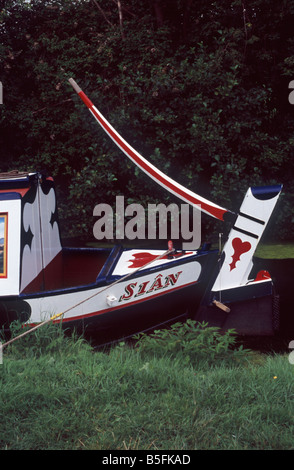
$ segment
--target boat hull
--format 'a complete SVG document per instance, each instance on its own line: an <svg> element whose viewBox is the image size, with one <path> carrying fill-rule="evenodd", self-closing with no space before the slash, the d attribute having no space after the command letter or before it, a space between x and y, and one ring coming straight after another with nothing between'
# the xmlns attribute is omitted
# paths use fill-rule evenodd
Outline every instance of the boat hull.
<svg viewBox="0 0 294 470"><path fill-rule="evenodd" d="M24 324L34 326L60 313L65 312L61 317L53 321L57 323L61 322L64 329L82 334L87 338L93 338L97 344L104 344L131 336L143 331L152 330L177 321L185 321L188 317L223 329L235 329L238 334L273 335L276 329L273 285L271 280L256 282L246 286L215 293L211 289L218 272L218 252L214 251L184 253L159 262L152 267L146 268L141 271L134 270L125 275L124 269L129 269L131 260L142 260L142 250L136 252L137 259L132 251L114 249L97 278L95 283L35 293L25 293L18 296L2 298L0 302L0 326L7 332L12 321L18 320ZM230 312L224 312L213 303L216 298L221 299L230 308Z"/></svg>
<svg viewBox="0 0 294 470"><path fill-rule="evenodd" d="M193 255L186 258L165 260L163 264L137 272L131 273L129 277L112 275L120 270L118 261L107 278L94 285L23 296L22 300L28 304L31 311L28 323L34 325L48 318L48 311L50 316L54 315L61 311L66 311L61 321L64 328L71 331L75 330L87 337L91 337L101 344L131 336L142 331L153 329L180 319L184 320L197 310L207 284L207 277L211 271L211 265L215 264L217 253L203 253Z"/></svg>
<svg viewBox="0 0 294 470"><path fill-rule="evenodd" d="M206 322L211 326L218 327L223 332L233 328L239 335L246 336L273 336L278 332L279 328L280 319L279 304L279 297L275 292L274 286L271 280L259 282L253 283L250 285L224 291L220 293L210 292L203 298L198 310L193 318L200 322ZM215 305L214 299L220 297L221 294L222 305L226 305L227 309L220 308Z"/></svg>
<svg viewBox="0 0 294 470"><path fill-rule="evenodd" d="M71 331L75 330L78 334L82 334L87 338L94 339L97 344L103 344L131 337L134 335L143 331L149 331L166 326L176 321L185 321L189 315L191 302L197 301L197 290L193 284L179 289L176 289L172 292L155 296L151 299L140 302L140 304L135 303L116 309L111 309L106 312L94 314L84 319L77 319L71 318L63 323L63 327Z"/></svg>

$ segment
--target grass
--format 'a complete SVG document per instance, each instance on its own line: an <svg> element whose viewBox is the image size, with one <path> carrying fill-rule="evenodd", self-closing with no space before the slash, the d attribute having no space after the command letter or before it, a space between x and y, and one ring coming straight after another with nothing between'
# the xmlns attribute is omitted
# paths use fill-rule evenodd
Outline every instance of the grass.
<svg viewBox="0 0 294 470"><path fill-rule="evenodd" d="M261 242L258 246L255 254L257 257L269 259L294 259L294 242L272 243L265 243ZM88 242L86 246L93 247L114 247L113 243L108 243ZM150 241L141 240L140 247L144 246L144 244L149 243L150 245ZM212 249L218 249L218 244L212 245ZM134 243L130 243L128 247L134 247ZM158 245L158 240L154 243ZM125 244L128 246L128 243Z"/></svg>
<svg viewBox="0 0 294 470"><path fill-rule="evenodd" d="M3 363L0 367L0 414L1 418L0 439L0 449L17 450L73 450L194 450L293 449L294 426L293 415L293 366L286 355L265 355L233 347L234 337L231 332L223 339L215 329L209 332L192 324L188 327L178 324L171 333L157 332L149 338L142 337L135 348L122 343L107 351L94 352L90 345L81 339L64 337L60 330L52 325L40 329L28 339L17 341L3 351ZM184 339L192 333L197 337L191 351L190 344L192 337ZM206 342L208 354L202 346Z"/></svg>
<svg viewBox="0 0 294 470"><path fill-rule="evenodd" d="M294 243L272 244L263 244L261 243L258 247L256 252L256 256L261 258L272 259L290 259L294 258Z"/></svg>

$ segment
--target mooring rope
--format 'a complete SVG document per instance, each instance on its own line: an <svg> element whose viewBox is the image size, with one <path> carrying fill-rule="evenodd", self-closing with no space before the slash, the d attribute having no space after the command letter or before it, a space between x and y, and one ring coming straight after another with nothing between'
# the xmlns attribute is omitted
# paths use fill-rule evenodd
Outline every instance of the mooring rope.
<svg viewBox="0 0 294 470"><path fill-rule="evenodd" d="M3 350L7 346L19 339L31 333L41 327L62 316L67 313L71 310L77 307L98 295L102 293L106 290L111 288L118 283L124 281L131 276L136 274L140 270L170 254L176 250L173 247L171 242L169 242L169 249L165 252L142 266L139 267L135 270L118 279L111 284L107 286L83 300L72 306L60 313L56 314L52 316L48 319L42 322L21 334L2 344L0 342L0 349Z"/></svg>

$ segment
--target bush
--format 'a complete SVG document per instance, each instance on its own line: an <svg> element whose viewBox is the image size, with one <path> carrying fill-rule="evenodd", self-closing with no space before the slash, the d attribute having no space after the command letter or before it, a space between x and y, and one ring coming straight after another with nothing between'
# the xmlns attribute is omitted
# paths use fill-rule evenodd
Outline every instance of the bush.
<svg viewBox="0 0 294 470"><path fill-rule="evenodd" d="M18 359L37 358L46 355L65 355L74 353L83 346L83 347L87 347L86 343L81 337L77 337L75 333L71 335L66 335L66 331L62 327L62 323L57 324L49 323L32 332L22 337L7 346L8 354L18 358ZM15 321L10 324L11 339L15 338L26 331L30 330L30 327L25 326L18 321ZM3 332L1 335L2 339L4 338Z"/></svg>
<svg viewBox="0 0 294 470"><path fill-rule="evenodd" d="M236 359L244 358L251 352L241 346L235 348L236 336L235 331L231 329L222 334L219 328L215 327L208 327L208 323L200 323L192 320L188 320L184 323L179 322L172 325L170 329L156 330L150 335L142 333L134 337L137 341L135 347L142 353L160 355L166 355L173 358L182 359L186 362L196 362L203 359L211 363L216 359Z"/></svg>

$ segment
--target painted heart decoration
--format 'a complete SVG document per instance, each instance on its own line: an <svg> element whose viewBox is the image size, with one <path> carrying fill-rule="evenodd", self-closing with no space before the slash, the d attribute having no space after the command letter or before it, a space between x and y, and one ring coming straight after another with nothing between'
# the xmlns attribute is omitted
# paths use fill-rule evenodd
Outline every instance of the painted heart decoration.
<svg viewBox="0 0 294 470"><path fill-rule="evenodd" d="M241 255L247 252L251 249L251 243L247 241L243 242L240 238L234 238L232 241L232 246L234 250L234 252L232 256L232 261L229 266L230 266L230 271L231 271L236 268L236 264L240 259Z"/></svg>

